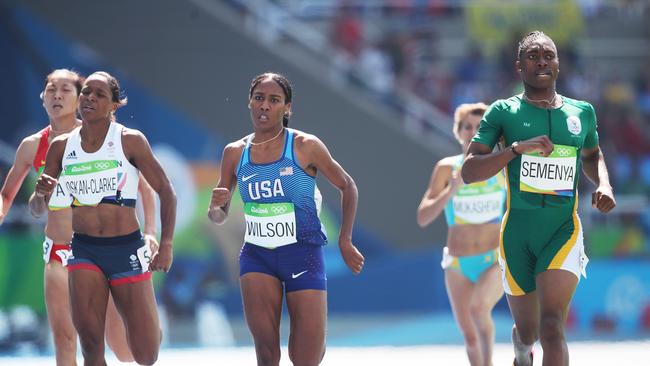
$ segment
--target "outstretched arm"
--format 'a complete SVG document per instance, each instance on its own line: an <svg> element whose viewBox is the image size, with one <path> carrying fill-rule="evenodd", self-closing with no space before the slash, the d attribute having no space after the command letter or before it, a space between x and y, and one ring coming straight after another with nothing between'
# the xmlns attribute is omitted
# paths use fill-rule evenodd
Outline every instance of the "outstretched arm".
<svg viewBox="0 0 650 366"><path fill-rule="evenodd" d="M0 192L0 226L4 220L4 219L12 205L15 198L24 180L28 173L31 166L31 160L35 152L34 142L32 138L28 137L23 140L19 146L15 156L14 162L7 175L4 183Z"/></svg>
<svg viewBox="0 0 650 366"><path fill-rule="evenodd" d="M609 180L609 176L603 153L598 146L590 149L582 149L581 156L583 167L583 171L585 174L598 188L592 193L592 206L602 212L606 213L612 210L616 205L612 187Z"/></svg>
<svg viewBox="0 0 650 366"><path fill-rule="evenodd" d="M333 159L327 148L320 140L312 136L310 137L305 137L304 148L311 166L320 171L341 193L342 222L339 237L339 248L346 264L354 274L359 274L364 266L365 259L358 249L352 244L352 234L358 200L358 192L357 187L353 179L341 166L338 162Z"/></svg>

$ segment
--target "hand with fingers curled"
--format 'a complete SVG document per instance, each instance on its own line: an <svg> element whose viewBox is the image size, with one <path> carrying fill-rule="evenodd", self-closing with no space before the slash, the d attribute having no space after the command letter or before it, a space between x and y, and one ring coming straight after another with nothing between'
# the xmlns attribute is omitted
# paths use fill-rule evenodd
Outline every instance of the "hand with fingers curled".
<svg viewBox="0 0 650 366"><path fill-rule="evenodd" d="M157 251L153 256L153 258L149 266L150 271L168 272L171 267L173 259L172 247L171 243L161 243Z"/></svg>
<svg viewBox="0 0 650 366"><path fill-rule="evenodd" d="M208 212L208 218L215 223L220 224L224 222L227 215L223 208L223 207L227 205L231 198L231 193L229 189L221 187L215 187L212 192L212 195Z"/></svg>
<svg viewBox="0 0 650 366"><path fill-rule="evenodd" d="M554 149L554 145L547 135L542 135L527 140L519 141L516 147L516 153L521 154L529 153L533 153L537 152L542 156L549 156Z"/></svg>
<svg viewBox="0 0 650 366"><path fill-rule="evenodd" d="M35 194L40 197L49 197L55 188L57 184L57 179L50 176L46 174L41 174L37 180L35 188Z"/></svg>
<svg viewBox="0 0 650 366"><path fill-rule="evenodd" d="M143 238L145 243L151 251L151 255L154 256L157 254L160 245L159 244L157 239L155 235L151 234L144 234Z"/></svg>
<svg viewBox="0 0 650 366"><path fill-rule="evenodd" d="M459 170L454 170L451 177L449 181L449 185L451 193L452 194L454 194L458 192L458 191L464 184Z"/></svg>
<svg viewBox="0 0 650 366"><path fill-rule="evenodd" d="M351 271L357 276L362 270L365 263L365 258L352 242L348 239L343 239L339 238L339 248L342 256L346 264Z"/></svg>
<svg viewBox="0 0 650 366"><path fill-rule="evenodd" d="M606 213L612 210L616 206L616 202L614 197L613 190L611 186L599 186L596 191L592 192L592 207L597 208L601 213Z"/></svg>

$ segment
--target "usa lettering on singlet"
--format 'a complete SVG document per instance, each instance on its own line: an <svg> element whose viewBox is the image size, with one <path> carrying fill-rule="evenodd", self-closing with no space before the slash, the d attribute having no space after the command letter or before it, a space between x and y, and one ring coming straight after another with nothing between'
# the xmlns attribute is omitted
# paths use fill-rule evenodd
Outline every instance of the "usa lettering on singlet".
<svg viewBox="0 0 650 366"><path fill-rule="evenodd" d="M315 196L315 179L304 172L295 159L293 151L293 142L294 130L287 129L285 137L285 145L281 158L275 162L264 164L256 164L250 160L250 137L248 141L237 169L238 186L244 205L245 229L244 242L268 248L274 248L304 241L319 245L324 244L324 237L318 217Z"/></svg>
<svg viewBox="0 0 650 366"><path fill-rule="evenodd" d="M135 206L139 176L138 171L128 160L124 154L122 147L122 131L124 126L113 121L110 126L102 146L97 152L87 153L81 148L80 129L75 130L69 135L63 157L62 165L63 169L60 181L62 190L74 199L72 204L78 206L92 206L102 203L107 203L130 206Z"/></svg>

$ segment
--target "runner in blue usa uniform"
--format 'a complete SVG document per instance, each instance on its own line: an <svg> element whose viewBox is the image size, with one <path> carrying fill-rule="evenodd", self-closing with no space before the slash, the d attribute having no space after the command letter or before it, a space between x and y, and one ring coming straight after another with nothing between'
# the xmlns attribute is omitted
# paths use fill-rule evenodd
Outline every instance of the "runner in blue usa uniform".
<svg viewBox="0 0 650 366"><path fill-rule="evenodd" d="M240 281L246 319L254 340L258 365L278 365L280 360L279 328L283 297L285 292L290 318L289 358L295 365L318 365L324 356L327 306L325 265L322 247L328 242L318 217L315 178L318 170L342 193L342 223L338 242L343 259L354 274L360 273L365 259L352 243L351 237L358 197L356 185L348 173L332 158L324 144L317 137L287 127L291 111L292 89L288 80L280 74L264 73L253 79L249 93L249 107L254 127L254 133L230 144L224 149L221 166L221 178L213 192L208 214L213 223L221 224L226 220L232 191L237 183L243 201L246 224L244 242L240 255Z"/></svg>

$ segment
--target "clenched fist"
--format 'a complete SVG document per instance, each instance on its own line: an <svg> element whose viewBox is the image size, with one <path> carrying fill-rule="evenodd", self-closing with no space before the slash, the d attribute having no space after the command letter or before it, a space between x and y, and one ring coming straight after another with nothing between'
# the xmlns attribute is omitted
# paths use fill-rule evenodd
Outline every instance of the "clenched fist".
<svg viewBox="0 0 650 366"><path fill-rule="evenodd" d="M231 192L227 188L217 187L212 190L212 196L210 206L211 209L225 206L231 198Z"/></svg>
<svg viewBox="0 0 650 366"><path fill-rule="evenodd" d="M229 189L221 187L217 187L213 189L212 194L211 200L208 212L208 216L210 220L217 224L221 224L226 220L227 214L222 207L227 205L231 198L231 193Z"/></svg>
<svg viewBox="0 0 650 366"><path fill-rule="evenodd" d="M57 184L57 179L50 176L46 174L41 174L36 183L35 192L36 195L42 197L46 196L50 196Z"/></svg>

